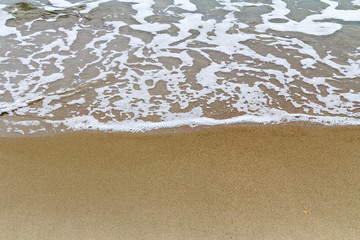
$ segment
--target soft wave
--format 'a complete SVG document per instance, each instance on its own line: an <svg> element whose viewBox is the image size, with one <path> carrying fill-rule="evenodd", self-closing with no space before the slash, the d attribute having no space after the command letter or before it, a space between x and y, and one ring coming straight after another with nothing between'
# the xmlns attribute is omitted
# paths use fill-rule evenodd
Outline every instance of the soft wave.
<svg viewBox="0 0 360 240"><path fill-rule="evenodd" d="M174 1L170 3L148 0L110 0L80 1L52 0L48 2L32 0L27 3L5 4L0 5L0 69L2 73L0 77L0 127L9 132L33 133L40 131L55 131L90 129L121 131L141 131L151 129L184 125L207 125L244 122L276 123L298 121L345 125L360 124L360 30L358 26L360 19L359 3L355 0L348 4L327 0L302 2L275 0L270 3L264 2L215 0L209 1Z"/></svg>

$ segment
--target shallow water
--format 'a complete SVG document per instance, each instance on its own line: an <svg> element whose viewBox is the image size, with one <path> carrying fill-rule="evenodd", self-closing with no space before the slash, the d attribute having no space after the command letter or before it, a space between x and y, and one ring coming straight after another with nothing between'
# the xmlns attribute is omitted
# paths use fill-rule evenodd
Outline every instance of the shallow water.
<svg viewBox="0 0 360 240"><path fill-rule="evenodd" d="M186 125L208 125L245 122L278 123L293 121L304 121L313 123L349 125L360 125L360 4L358 0L341 1L319 0L315 1L275 0L251 1L209 0L100 0L88 1L42 0L16 1L4 0L0 6L0 126L2 134L54 133L72 130L93 129L116 131L141 131L150 129Z"/></svg>

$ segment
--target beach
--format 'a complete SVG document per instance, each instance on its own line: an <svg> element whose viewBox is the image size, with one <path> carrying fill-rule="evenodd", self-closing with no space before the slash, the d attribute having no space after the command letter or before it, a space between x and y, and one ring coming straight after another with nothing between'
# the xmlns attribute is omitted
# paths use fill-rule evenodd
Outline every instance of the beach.
<svg viewBox="0 0 360 240"><path fill-rule="evenodd" d="M81 132L42 137L0 138L0 239L36 239L41 240L64 239L71 240L108 239L333 239L360 239L360 127L324 127L285 125L266 126L220 126L173 134L169 133L99 133Z"/></svg>
<svg viewBox="0 0 360 240"><path fill-rule="evenodd" d="M308 0L299 1L271 0L172 0L1 0L0 8L0 240L90 240L175 239L298 240L360 239L360 1Z"/></svg>

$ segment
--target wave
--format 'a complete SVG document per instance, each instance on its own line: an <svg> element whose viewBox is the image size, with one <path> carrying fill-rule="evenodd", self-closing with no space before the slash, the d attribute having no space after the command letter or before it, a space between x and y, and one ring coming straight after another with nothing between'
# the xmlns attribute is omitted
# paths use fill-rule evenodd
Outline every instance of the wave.
<svg viewBox="0 0 360 240"><path fill-rule="evenodd" d="M78 1L53 0L49 1L30 0L26 2L8 1L0 5L0 72L0 127L8 132L20 132L27 134L42 131L54 132L58 131L92 129L118 131L136 131L184 125L209 125L241 122L276 123L295 121L303 121L326 124L358 125L360 117L360 6L356 0L351 2L337 2L329 0L309 1L238 1L216 0L202 1L116 0Z"/></svg>

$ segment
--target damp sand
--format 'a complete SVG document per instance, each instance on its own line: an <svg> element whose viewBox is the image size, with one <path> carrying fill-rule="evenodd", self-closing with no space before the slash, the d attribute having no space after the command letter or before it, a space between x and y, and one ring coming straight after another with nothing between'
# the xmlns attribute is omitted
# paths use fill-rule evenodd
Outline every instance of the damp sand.
<svg viewBox="0 0 360 240"><path fill-rule="evenodd" d="M66 239L71 240L110 239L359 239L360 232L360 127L313 127L291 126L267 126L263 127L219 127L175 134L115 134L79 133L37 138L0 138L0 239Z"/></svg>

